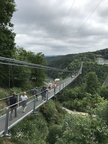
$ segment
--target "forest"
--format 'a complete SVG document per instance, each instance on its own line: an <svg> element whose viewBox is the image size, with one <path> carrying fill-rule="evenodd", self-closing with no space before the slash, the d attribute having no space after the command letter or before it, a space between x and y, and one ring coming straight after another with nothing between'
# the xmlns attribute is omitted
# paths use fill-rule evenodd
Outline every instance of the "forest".
<svg viewBox="0 0 108 144"><path fill-rule="evenodd" d="M104 86L103 84L108 74L108 65L101 65L97 64L96 59L100 58L108 59L108 48L94 52L90 52L51 57L46 57L41 52L36 54L30 51L26 51L24 48L16 46L15 41L15 34L13 31L13 24L11 23L11 19L15 10L15 5L14 0L6 0L4 1L0 0L0 57L5 57L36 64L58 68L65 70L73 71L72 73L68 73L52 71L47 71L43 69L37 69L13 66L0 64L0 99L9 95L14 91L17 93L31 89L35 87L35 86L39 87L43 85L47 78L55 79L56 78L60 78L61 80L67 77L75 74L80 67L83 61L83 70L81 75L77 79L54 98L51 99L47 105L47 103L37 109L37 114L35 115L31 114L15 126L9 131L11 134L11 138L9 139L5 137L0 137L0 144L107 144L108 142L108 86ZM62 108L64 107L75 112L83 112L88 115L76 114L69 114Z"/></svg>

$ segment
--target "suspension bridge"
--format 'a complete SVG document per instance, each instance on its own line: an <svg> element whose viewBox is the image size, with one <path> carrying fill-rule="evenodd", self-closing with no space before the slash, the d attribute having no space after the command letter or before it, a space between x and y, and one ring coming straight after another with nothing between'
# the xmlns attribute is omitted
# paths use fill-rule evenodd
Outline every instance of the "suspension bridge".
<svg viewBox="0 0 108 144"><path fill-rule="evenodd" d="M0 134L1 138L3 136L7 136L8 138L9 134L9 130L14 126L21 121L30 114L33 113L33 114L36 113L36 109L37 109L41 106L46 103L48 103L49 100L54 97L61 91L65 88L71 83L82 73L82 69L83 63L82 63L80 68L77 73L73 76L67 78L61 81L60 82L58 86L57 84L57 87L51 89L46 91L46 99L43 101L42 99L41 92L36 94L38 95L37 96L33 95L32 91L34 90L28 91L28 93L32 93L29 98L28 101L27 105L27 109L26 109L25 113L23 113L20 99L21 94L19 94L17 95L18 101L17 106L18 104L17 109L17 117L16 117L11 120L10 119L10 107L12 106L7 106L2 109L0 109ZM0 102L6 101L7 98L2 98L4 99L0 99ZM19 62L18 60L17 62ZM27 62L26 64L28 64ZM41 68L43 68L42 66ZM48 68L50 68L49 66ZM8 98L9 100L9 97Z"/></svg>

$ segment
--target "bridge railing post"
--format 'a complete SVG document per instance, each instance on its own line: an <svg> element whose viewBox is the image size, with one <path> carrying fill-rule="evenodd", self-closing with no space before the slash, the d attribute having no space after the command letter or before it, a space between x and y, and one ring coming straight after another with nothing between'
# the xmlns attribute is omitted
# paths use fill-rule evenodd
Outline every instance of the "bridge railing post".
<svg viewBox="0 0 108 144"><path fill-rule="evenodd" d="M46 102L48 102L48 98L49 94L48 96L48 90L46 90Z"/></svg>
<svg viewBox="0 0 108 144"><path fill-rule="evenodd" d="M66 80L64 83L64 87L66 87Z"/></svg>
<svg viewBox="0 0 108 144"><path fill-rule="evenodd" d="M56 89L56 88L54 88L54 95L55 97Z"/></svg>
<svg viewBox="0 0 108 144"><path fill-rule="evenodd" d="M8 132L8 128L9 116L9 106L6 111L6 116L5 123L5 127L3 135L7 137L9 136Z"/></svg>
<svg viewBox="0 0 108 144"><path fill-rule="evenodd" d="M65 81L65 88L67 85L67 81Z"/></svg>
<svg viewBox="0 0 108 144"><path fill-rule="evenodd" d="M36 102L37 95L34 95L34 99L33 110L33 114L37 113L35 112Z"/></svg>
<svg viewBox="0 0 108 144"><path fill-rule="evenodd" d="M61 89L61 83L59 86L59 93Z"/></svg>
<svg viewBox="0 0 108 144"><path fill-rule="evenodd" d="M20 97L19 93L18 96L18 106L19 108Z"/></svg>
<svg viewBox="0 0 108 144"><path fill-rule="evenodd" d="M64 81L63 83L63 89L64 87Z"/></svg>

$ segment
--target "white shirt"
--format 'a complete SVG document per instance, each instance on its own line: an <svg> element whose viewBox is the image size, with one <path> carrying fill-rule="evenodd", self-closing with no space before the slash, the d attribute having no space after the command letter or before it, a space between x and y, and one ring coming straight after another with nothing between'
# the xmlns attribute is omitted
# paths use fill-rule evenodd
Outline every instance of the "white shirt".
<svg viewBox="0 0 108 144"><path fill-rule="evenodd" d="M27 96L28 95L21 95L22 102L23 101L24 101L28 99Z"/></svg>

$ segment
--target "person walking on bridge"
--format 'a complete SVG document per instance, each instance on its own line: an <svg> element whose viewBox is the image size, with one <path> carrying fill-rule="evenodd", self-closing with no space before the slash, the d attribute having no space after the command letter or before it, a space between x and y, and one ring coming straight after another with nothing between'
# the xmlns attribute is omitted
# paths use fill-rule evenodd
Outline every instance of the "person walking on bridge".
<svg viewBox="0 0 108 144"><path fill-rule="evenodd" d="M34 89L34 95L36 98L37 101L38 99L38 88L36 86Z"/></svg>
<svg viewBox="0 0 108 144"><path fill-rule="evenodd" d="M21 96L22 103L23 111L24 113L27 107L27 102L28 98L26 94L26 92L23 92Z"/></svg>
<svg viewBox="0 0 108 144"><path fill-rule="evenodd" d="M52 89L52 85L51 80L48 84L49 91L50 90Z"/></svg>
<svg viewBox="0 0 108 144"><path fill-rule="evenodd" d="M15 112L15 117L17 117L17 104L18 100L17 102L17 97L15 92L13 92L13 93L9 100L10 104L10 112L11 110L10 116L10 120L12 120L13 109Z"/></svg>
<svg viewBox="0 0 108 144"><path fill-rule="evenodd" d="M45 101L46 99L46 94L48 90L46 86L43 86L43 88L41 90L42 101Z"/></svg>

